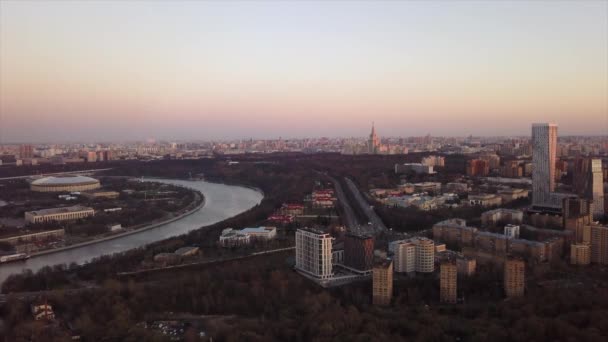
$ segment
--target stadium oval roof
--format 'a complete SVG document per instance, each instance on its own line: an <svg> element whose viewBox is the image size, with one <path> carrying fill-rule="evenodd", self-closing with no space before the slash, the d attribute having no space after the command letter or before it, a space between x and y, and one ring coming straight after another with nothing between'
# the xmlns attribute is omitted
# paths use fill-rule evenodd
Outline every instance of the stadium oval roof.
<svg viewBox="0 0 608 342"><path fill-rule="evenodd" d="M63 186L67 185L90 184L94 184L100 182L96 179L89 177L77 175L72 176L52 176L41 178L36 180L31 183L32 185L41 186Z"/></svg>

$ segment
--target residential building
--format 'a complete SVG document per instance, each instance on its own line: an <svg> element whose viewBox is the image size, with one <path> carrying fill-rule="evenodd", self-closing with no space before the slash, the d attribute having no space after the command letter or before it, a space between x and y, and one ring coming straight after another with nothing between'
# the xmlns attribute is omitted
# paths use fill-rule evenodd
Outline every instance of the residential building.
<svg viewBox="0 0 608 342"><path fill-rule="evenodd" d="M33 154L34 149L33 149L32 145L20 145L19 148L19 155L21 159L30 159L34 157L34 152Z"/></svg>
<svg viewBox="0 0 608 342"><path fill-rule="evenodd" d="M431 174L435 173L433 170L433 166L430 166L419 163L407 163L403 164L395 164L394 170L395 169L396 174L406 173L411 171L417 174Z"/></svg>
<svg viewBox="0 0 608 342"><path fill-rule="evenodd" d="M595 263L604 264L608 264L608 226L591 225L590 230L591 256L591 262Z"/></svg>
<svg viewBox="0 0 608 342"><path fill-rule="evenodd" d="M76 205L76 206L56 208L45 209L27 212L25 212L25 220L30 223L35 223L54 222L76 220L88 217L93 216L95 212L92 208Z"/></svg>
<svg viewBox="0 0 608 342"><path fill-rule="evenodd" d="M415 272L416 260L416 246L414 243L404 240L393 242L393 252L394 268L395 272L402 273L411 273Z"/></svg>
<svg viewBox="0 0 608 342"><path fill-rule="evenodd" d="M475 233L476 233L478 228L466 226L466 220L455 218L446 220L436 223L433 227L433 239L440 242L456 244L460 246L469 246L473 245Z"/></svg>
<svg viewBox="0 0 608 342"><path fill-rule="evenodd" d="M468 161L468 164L466 170L466 174L469 176L486 176L489 174L489 170L490 170L489 164L486 160L478 159L473 159Z"/></svg>
<svg viewBox="0 0 608 342"><path fill-rule="evenodd" d="M532 135L533 157L532 179L533 183L532 187L533 205L542 207L551 206L551 194L555 188L555 173L557 138L557 124L533 124L532 129Z"/></svg>
<svg viewBox="0 0 608 342"><path fill-rule="evenodd" d="M581 197L591 201L591 210L594 219L600 219L604 214L604 192L603 185L602 160L598 158L578 158L574 161L573 172L573 191Z"/></svg>
<svg viewBox="0 0 608 342"><path fill-rule="evenodd" d="M333 239L330 234L309 228L299 229L296 232L296 270L297 270L309 276L320 279L327 279L333 277L332 260L332 249ZM392 263L391 270L392 272Z"/></svg>
<svg viewBox="0 0 608 342"><path fill-rule="evenodd" d="M416 272L423 273L432 273L434 270L434 241L426 238L421 237L420 237L410 239L416 246Z"/></svg>
<svg viewBox="0 0 608 342"><path fill-rule="evenodd" d="M523 167L521 166L519 161L513 160L515 161L508 161L501 167L500 168L500 174L502 177L511 178L518 178L523 176L524 172Z"/></svg>
<svg viewBox="0 0 608 342"><path fill-rule="evenodd" d="M498 191L498 195L502 198L502 203L505 204L521 198L527 198L529 193L529 191L524 189L514 188L510 189L503 189Z"/></svg>
<svg viewBox="0 0 608 342"><path fill-rule="evenodd" d="M509 246L508 241L508 237L502 234L495 233L489 232L481 231L476 233L475 238L475 244L474 244L476 248L491 252L496 255L505 255L508 251Z"/></svg>
<svg viewBox="0 0 608 342"><path fill-rule="evenodd" d="M563 200L562 211L562 225L564 230L571 231L576 235L576 242L589 242L588 237L586 240L583 236L584 232L593 222L592 215L591 204L588 199L574 198L566 198Z"/></svg>
<svg viewBox="0 0 608 342"><path fill-rule="evenodd" d="M426 273L432 273L434 270L434 266L435 246L434 241L423 237L416 237L404 240L399 240L389 243L389 252L393 254L393 258L395 261L395 272L405 272L409 273L413 272Z"/></svg>
<svg viewBox="0 0 608 342"><path fill-rule="evenodd" d="M482 213L481 217L482 227L489 227L501 225L505 223L508 224L521 224L523 221L523 212L519 210L508 209L502 208L492 210Z"/></svg>
<svg viewBox="0 0 608 342"><path fill-rule="evenodd" d="M470 276L476 273L476 259L468 257L464 256L466 257L461 257L456 259L456 262L458 274L466 276Z"/></svg>
<svg viewBox="0 0 608 342"><path fill-rule="evenodd" d="M500 196L493 194L483 194L471 195L471 193L468 197L469 204L472 206L480 206L485 207L498 206L502 204L502 199Z"/></svg>
<svg viewBox="0 0 608 342"><path fill-rule="evenodd" d="M375 263L373 268L372 285L372 300L374 305L390 305L393 293L393 262L389 259L384 259Z"/></svg>
<svg viewBox="0 0 608 342"><path fill-rule="evenodd" d="M588 244L571 244L570 253L570 263L574 265L588 265L591 261L591 246Z"/></svg>
<svg viewBox="0 0 608 342"><path fill-rule="evenodd" d="M350 233L345 236L344 243L344 266L360 271L367 271L372 269L374 257L373 255L374 249L374 238L371 236L358 235Z"/></svg>
<svg viewBox="0 0 608 342"><path fill-rule="evenodd" d="M434 167L436 166L440 167L444 167L445 165L445 158L441 156L430 155L421 159L421 164Z"/></svg>
<svg viewBox="0 0 608 342"><path fill-rule="evenodd" d="M452 261L447 261L440 264L440 301L444 303L456 303L457 299L457 267L456 262Z"/></svg>
<svg viewBox="0 0 608 342"><path fill-rule="evenodd" d="M504 287L505 293L507 297L520 297L524 295L525 283L525 263L522 259L514 258L510 258L505 261L504 270Z"/></svg>

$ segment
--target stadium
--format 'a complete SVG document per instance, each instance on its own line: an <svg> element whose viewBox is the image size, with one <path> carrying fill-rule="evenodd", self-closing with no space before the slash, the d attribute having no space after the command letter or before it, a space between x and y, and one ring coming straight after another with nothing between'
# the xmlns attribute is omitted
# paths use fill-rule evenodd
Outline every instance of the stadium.
<svg viewBox="0 0 608 342"><path fill-rule="evenodd" d="M30 183L30 190L37 192L75 192L92 190L100 188L100 182L96 179L84 176L53 176L37 179Z"/></svg>

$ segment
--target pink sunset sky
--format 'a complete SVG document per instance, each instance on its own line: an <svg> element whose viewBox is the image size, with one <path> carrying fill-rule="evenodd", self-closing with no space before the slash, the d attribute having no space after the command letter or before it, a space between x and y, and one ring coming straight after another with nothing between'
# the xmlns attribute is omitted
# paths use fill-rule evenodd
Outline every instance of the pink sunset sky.
<svg viewBox="0 0 608 342"><path fill-rule="evenodd" d="M131 140L152 137L160 139L211 139L340 136L365 136L373 120L382 136L443 135L529 135L531 122L557 122L562 134L608 134L608 1L459 1L321 2L237 1L223 2L191 1L4 1L0 2L0 142L51 141Z"/></svg>

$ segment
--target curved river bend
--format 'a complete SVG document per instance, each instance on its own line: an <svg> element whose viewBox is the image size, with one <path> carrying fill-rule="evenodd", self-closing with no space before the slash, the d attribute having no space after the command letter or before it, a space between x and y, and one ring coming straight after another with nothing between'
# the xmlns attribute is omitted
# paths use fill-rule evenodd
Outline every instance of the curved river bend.
<svg viewBox="0 0 608 342"><path fill-rule="evenodd" d="M200 191L205 197L205 205L198 211L175 221L147 230L89 245L33 257L24 262L16 262L0 265L0 284L10 275L29 268L34 272L45 266L50 266L63 263L68 264L73 262L81 264L99 256L125 251L174 236L180 235L196 229L216 223L237 215L253 207L261 202L263 195L258 191L244 187L198 181L191 181L160 179L154 179L154 181L188 187Z"/></svg>

